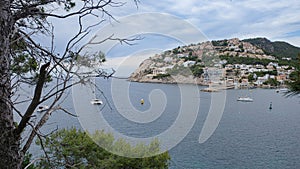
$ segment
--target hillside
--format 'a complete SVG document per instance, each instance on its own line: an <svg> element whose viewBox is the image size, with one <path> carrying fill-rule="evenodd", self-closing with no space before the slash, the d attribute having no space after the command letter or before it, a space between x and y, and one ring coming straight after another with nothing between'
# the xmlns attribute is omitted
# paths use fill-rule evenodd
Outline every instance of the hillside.
<svg viewBox="0 0 300 169"><path fill-rule="evenodd" d="M260 68L267 72L273 70L274 66L267 66L271 63L278 63L274 65L282 66L286 65L293 66L292 61L277 59L283 57L290 58L292 53L298 51L298 48L292 46L284 42L272 42L265 38L261 38L242 40L236 38L229 39L204 42L185 46L180 46L153 56L145 60L140 64L139 68L134 71L129 78L130 81L164 83L190 83L206 85L208 84L210 80L217 81L221 79L227 78L225 67L236 64L241 66L248 65L256 71L261 71ZM245 72L241 75L235 73L241 78L248 76L250 72L246 72L239 70L235 70L238 72ZM296 49L291 52L291 48Z"/></svg>
<svg viewBox="0 0 300 169"><path fill-rule="evenodd" d="M245 39L242 41L247 42L248 42L257 47L262 49L266 54L272 55L279 59L284 58L291 58L296 59L298 54L299 52L300 54L300 48L298 47L296 47L288 43L284 42L277 41L273 42L265 38L254 38L250 39Z"/></svg>

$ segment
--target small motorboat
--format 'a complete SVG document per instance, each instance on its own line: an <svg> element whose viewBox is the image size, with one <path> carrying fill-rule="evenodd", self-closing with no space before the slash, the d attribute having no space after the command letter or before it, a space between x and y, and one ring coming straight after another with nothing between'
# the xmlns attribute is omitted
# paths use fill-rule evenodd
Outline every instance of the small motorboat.
<svg viewBox="0 0 300 169"><path fill-rule="evenodd" d="M46 105L40 105L37 110L37 112L42 112L48 110L50 108Z"/></svg>
<svg viewBox="0 0 300 169"><path fill-rule="evenodd" d="M240 97L236 100L238 101L245 102L253 102L253 99L249 97Z"/></svg>
<svg viewBox="0 0 300 169"><path fill-rule="evenodd" d="M103 103L101 100L97 99L93 99L92 101L91 99L91 104L96 105L102 105Z"/></svg>
<svg viewBox="0 0 300 169"><path fill-rule="evenodd" d="M282 92L288 92L290 90L287 88L280 88L279 91Z"/></svg>

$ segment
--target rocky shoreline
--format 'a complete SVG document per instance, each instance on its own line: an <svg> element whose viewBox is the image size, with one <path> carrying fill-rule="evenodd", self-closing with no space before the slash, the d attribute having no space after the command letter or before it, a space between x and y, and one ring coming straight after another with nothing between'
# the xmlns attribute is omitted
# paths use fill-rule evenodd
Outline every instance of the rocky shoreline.
<svg viewBox="0 0 300 169"><path fill-rule="evenodd" d="M177 76L172 76L158 79L158 78L145 77L141 77L137 78L131 77L128 78L128 81L144 83L154 83L171 84L191 84L204 86L208 86L210 84L203 82L203 78L199 78L191 76L186 77L181 75L175 75Z"/></svg>
<svg viewBox="0 0 300 169"><path fill-rule="evenodd" d="M165 80L151 79L146 80L146 79L143 80L131 78L126 79L131 82L144 83L148 83L167 84L178 84L197 85L207 87L202 91L214 91L232 89L248 89L248 88L252 89L256 88L269 89L279 89L288 87L285 85L273 86L268 85L264 85L258 86L252 85L245 87L241 87L238 84L236 88L233 84L225 86L219 85L219 87L211 87L212 85L212 83L203 82L203 81L201 82L193 80L194 81L171 81L164 79Z"/></svg>

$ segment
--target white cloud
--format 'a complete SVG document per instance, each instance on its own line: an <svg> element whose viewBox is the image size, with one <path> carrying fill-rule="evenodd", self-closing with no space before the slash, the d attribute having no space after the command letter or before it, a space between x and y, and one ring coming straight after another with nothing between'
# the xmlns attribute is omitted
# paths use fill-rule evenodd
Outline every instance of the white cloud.
<svg viewBox="0 0 300 169"><path fill-rule="evenodd" d="M272 40L283 40L291 43L294 45L300 46L300 34L293 34L293 37L287 36L290 32L295 32L298 30L300 22L300 4L296 0L288 1L282 1L268 0L264 1L252 0L244 1L228 0L206 1L190 0L186 1L178 0L164 0L160 2L150 1L141 1L138 11L135 5L131 3L126 4L122 9L116 11L113 9L112 13L118 16L120 16L145 12L155 12L168 13L179 17L191 23L211 39L218 39L238 37L242 39L246 38L261 37L266 37ZM122 26L121 29L110 29L110 33L116 32L118 36L132 32L130 35L135 32L139 32L146 27L146 30L155 30L159 32L168 32L169 34L175 34L180 37L189 35L190 29L184 29L181 24L171 22L165 18L148 15L148 19L140 18L137 16L131 19L131 26ZM130 62L123 62L125 57L111 58L108 62L109 67L116 63L123 66L114 65L115 68L119 67L120 72L132 72L139 64L141 60L134 57L134 60L130 59Z"/></svg>
<svg viewBox="0 0 300 169"><path fill-rule="evenodd" d="M87 47L84 53L88 52L88 53L101 50L105 53L109 51L118 41L106 41L100 44L96 44L94 43L102 41L107 37L113 35L118 38L128 38L139 35L146 34L157 34L175 39L184 44L196 43L203 41L207 41L207 39L199 29L185 21L181 19L168 14L152 13L144 13L140 14L131 15L118 19L119 23L110 24L106 25L96 34L96 38L90 42L94 44Z"/></svg>
<svg viewBox="0 0 300 169"><path fill-rule="evenodd" d="M143 5L149 6L149 8L145 7L145 9L150 9L159 12L165 12L173 14L183 18L194 24L212 39L230 38L234 35L242 35L265 36L271 39L276 39L277 37L281 37L290 32L293 32L299 29L300 19L300 3L296 0L285 1L281 0L267 0L263 1L259 0L250 0L244 1L228 0L206 1L190 0L186 1L178 0L164 0L159 3L155 1L150 1L140 4ZM286 38L287 42L290 38Z"/></svg>
<svg viewBox="0 0 300 169"><path fill-rule="evenodd" d="M150 50L145 50L137 52L127 56L121 57L109 58L108 57L106 62L104 62L103 67L104 68L108 68L108 69L112 68L116 70L115 76L120 77L129 77L130 74L135 71L142 62L143 61L148 58L155 55L153 54L156 54L162 52L162 50L156 49L152 49Z"/></svg>
<svg viewBox="0 0 300 169"><path fill-rule="evenodd" d="M300 26L300 4L298 0L263 0L247 0L243 1L233 0L216 0L212 1L208 0L185 0L173 0L151 1L141 0L141 1L137 8L132 0L123 0L127 3L123 7L117 8L108 8L106 9L117 18L139 13L150 12L157 12L166 13L177 16L193 24L207 36L210 40L236 37L241 38L245 38L263 36L273 40L281 39L294 44L300 47L300 43L293 39L299 39L300 34L293 34L294 37L287 36L289 33L298 31ZM64 48L66 39L72 35L77 31L76 22L75 18L70 20L56 21L56 41L57 47L60 51ZM147 24L146 19L143 23L139 18L134 18L132 22L133 24L136 20L136 29L138 30L142 25ZM159 22L167 24L171 23L160 18L153 18L153 21L157 20ZM90 18L86 21L89 23L94 23L101 18ZM179 30L179 27L173 27L173 29L168 28L170 32L175 32ZM184 34L190 30L186 29L181 31ZM152 24L153 29L156 28L156 24ZM124 28L123 32L128 31ZM97 32L93 31L91 35Z"/></svg>

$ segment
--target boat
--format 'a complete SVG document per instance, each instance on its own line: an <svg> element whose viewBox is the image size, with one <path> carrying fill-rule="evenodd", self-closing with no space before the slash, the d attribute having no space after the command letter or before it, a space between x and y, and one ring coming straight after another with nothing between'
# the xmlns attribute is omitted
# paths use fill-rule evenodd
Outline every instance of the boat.
<svg viewBox="0 0 300 169"><path fill-rule="evenodd" d="M279 91L282 92L288 92L290 90L287 88L280 88Z"/></svg>
<svg viewBox="0 0 300 169"><path fill-rule="evenodd" d="M141 99L140 102L142 106L144 103L144 99Z"/></svg>
<svg viewBox="0 0 300 169"><path fill-rule="evenodd" d="M258 87L254 86L251 86L247 88L251 89L256 89Z"/></svg>
<svg viewBox="0 0 300 169"><path fill-rule="evenodd" d="M289 89L287 88L279 88L281 89L277 89L276 92L277 93L282 92L280 93L285 93L289 91Z"/></svg>
<svg viewBox="0 0 300 169"><path fill-rule="evenodd" d="M103 103L101 100L97 99L93 99L92 101L91 99L91 104L96 105L102 105Z"/></svg>
<svg viewBox="0 0 300 169"><path fill-rule="evenodd" d="M37 112L42 112L48 110L50 108L46 105L42 105L38 107Z"/></svg>
<svg viewBox="0 0 300 169"><path fill-rule="evenodd" d="M202 89L199 91L208 92L218 92L220 90L213 88L208 88L210 87Z"/></svg>
<svg viewBox="0 0 300 169"><path fill-rule="evenodd" d="M253 102L253 99L249 97L240 97L236 100L238 101L245 102Z"/></svg>

